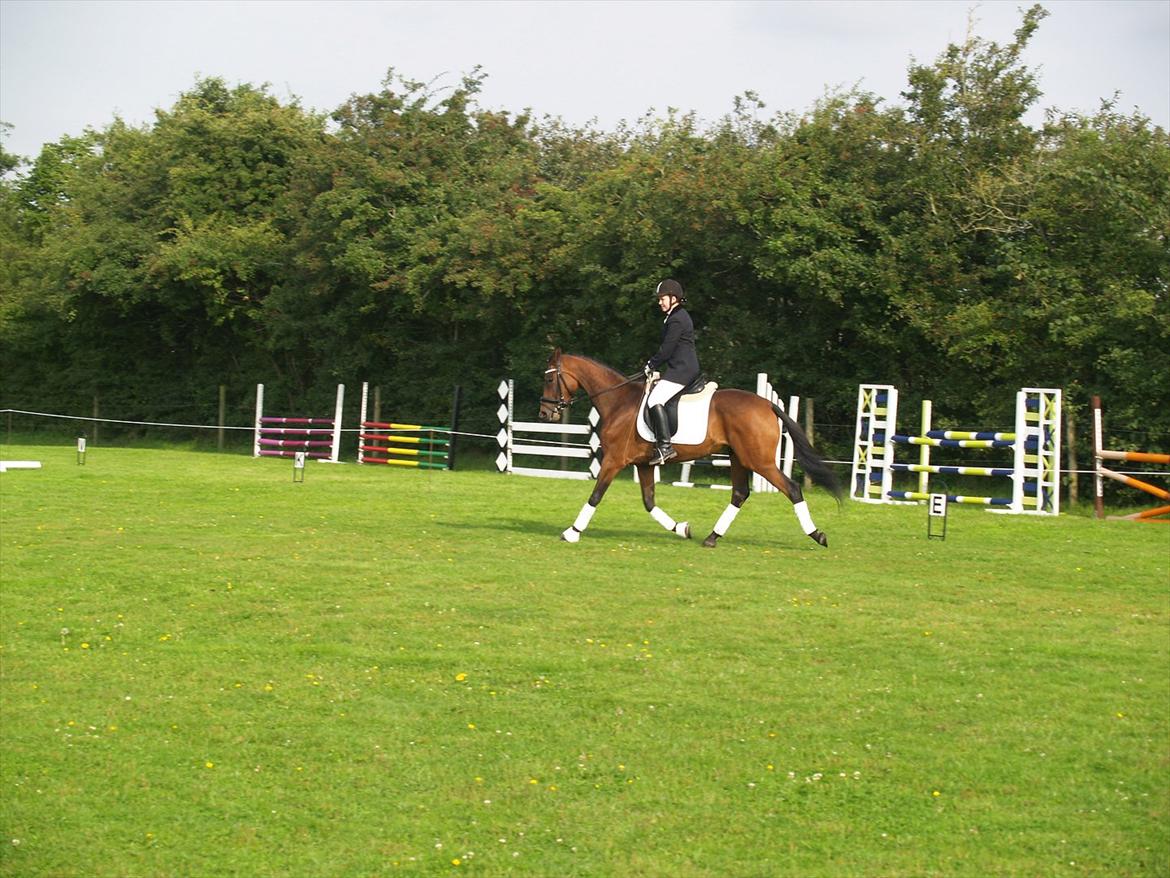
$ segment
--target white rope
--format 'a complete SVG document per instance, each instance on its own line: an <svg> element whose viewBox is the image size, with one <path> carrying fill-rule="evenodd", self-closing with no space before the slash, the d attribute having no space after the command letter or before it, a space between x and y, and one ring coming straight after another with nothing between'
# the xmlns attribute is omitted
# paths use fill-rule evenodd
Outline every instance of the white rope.
<svg viewBox="0 0 1170 878"><path fill-rule="evenodd" d="M0 414L16 414L90 422L120 424L138 426L149 426L170 427L194 429L217 429L254 431L254 426L243 427L171 423L138 421L66 415L10 409L2 409Z"/></svg>
<svg viewBox="0 0 1170 878"><path fill-rule="evenodd" d="M0 415L11 414L79 421L137 426L149 426L194 429L223 430L238 430L254 432L255 426L242 426L191 424L126 420L107 418L99 418L11 409L0 409ZM484 434L456 431L440 428L432 428L421 430L405 429L383 430L379 428L378 432L430 432L474 438L495 439L495 434ZM342 432L354 433L369 432L372 428L343 428Z"/></svg>
<svg viewBox="0 0 1170 878"><path fill-rule="evenodd" d="M106 418L99 418L11 409L0 409L0 414L12 414L80 421L138 426L148 426L193 429L255 431L255 426L228 426L123 420ZM434 428L421 431L397 429L387 432L428 432L441 433L453 436L496 440L496 434L487 434L458 431L440 428ZM1170 473L1155 471L1129 471L1113 470L1119 474L1134 476L1170 477ZM568 442L535 439L524 439L526 444L540 444L570 448L578 446ZM1095 475L1095 470L1078 469L1078 470L1061 470L1061 475ZM851 466L853 461L835 460L826 460L829 465ZM368 428L343 428L341 432L353 433L370 432Z"/></svg>

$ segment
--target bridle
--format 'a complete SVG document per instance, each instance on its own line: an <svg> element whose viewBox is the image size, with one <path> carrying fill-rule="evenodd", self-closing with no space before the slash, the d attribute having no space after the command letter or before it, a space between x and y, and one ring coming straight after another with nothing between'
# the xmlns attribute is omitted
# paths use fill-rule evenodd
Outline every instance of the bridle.
<svg viewBox="0 0 1170 878"><path fill-rule="evenodd" d="M564 380L562 370L561 359L558 355L554 366L545 370L545 375L556 372L556 397L541 396L540 403L554 406L558 416L582 397L566 396L563 391ZM595 398L633 383L643 377L642 373L635 373L617 384L603 389L591 395Z"/></svg>
<svg viewBox="0 0 1170 878"><path fill-rule="evenodd" d="M540 400L541 404L547 404L555 406L556 414L559 416L576 401L572 398L565 398L562 390L563 380L560 358L558 356L555 366L545 370L545 375L555 372L556 376L556 398L552 398L547 396L542 396Z"/></svg>

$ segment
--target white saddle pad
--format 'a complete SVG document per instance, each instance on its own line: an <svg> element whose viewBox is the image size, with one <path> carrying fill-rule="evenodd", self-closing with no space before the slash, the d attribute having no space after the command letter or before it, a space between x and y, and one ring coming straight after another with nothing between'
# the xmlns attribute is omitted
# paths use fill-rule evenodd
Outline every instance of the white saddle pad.
<svg viewBox="0 0 1170 878"><path fill-rule="evenodd" d="M683 445L698 445L706 440L710 406L714 393L718 387L716 382L708 381L703 390L697 394L683 395L678 401L678 426L671 439L672 443ZM646 406L648 391L643 396L637 421L638 436L647 441L654 442L655 438L646 421Z"/></svg>

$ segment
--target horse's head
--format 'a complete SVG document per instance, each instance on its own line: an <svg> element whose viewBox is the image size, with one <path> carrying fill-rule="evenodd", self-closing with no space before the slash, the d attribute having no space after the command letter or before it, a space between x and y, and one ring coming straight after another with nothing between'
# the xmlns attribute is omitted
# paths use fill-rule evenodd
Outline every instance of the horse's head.
<svg viewBox="0 0 1170 878"><path fill-rule="evenodd" d="M559 423L565 408L572 404L572 398L580 386L575 376L564 371L561 350L557 347L549 358L544 375L543 389L538 417L541 422Z"/></svg>

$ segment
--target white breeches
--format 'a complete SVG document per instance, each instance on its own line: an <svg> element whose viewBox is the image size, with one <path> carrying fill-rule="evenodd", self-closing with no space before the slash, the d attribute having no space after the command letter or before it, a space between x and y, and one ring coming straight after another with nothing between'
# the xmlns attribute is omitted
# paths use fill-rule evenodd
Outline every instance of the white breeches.
<svg viewBox="0 0 1170 878"><path fill-rule="evenodd" d="M650 409L657 405L664 405L684 389L685 385L676 382L660 379L654 386L650 393L647 405Z"/></svg>

